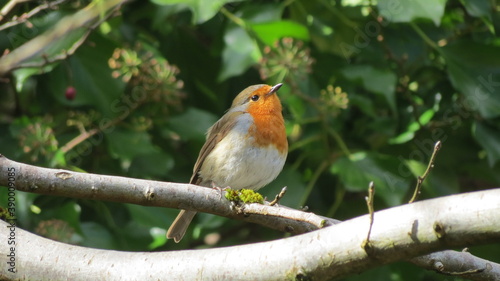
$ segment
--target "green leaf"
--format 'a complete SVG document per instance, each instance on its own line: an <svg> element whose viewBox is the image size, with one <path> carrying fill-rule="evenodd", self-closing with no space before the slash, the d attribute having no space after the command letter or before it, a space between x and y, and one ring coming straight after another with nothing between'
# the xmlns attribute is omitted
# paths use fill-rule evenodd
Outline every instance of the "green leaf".
<svg viewBox="0 0 500 281"><path fill-rule="evenodd" d="M130 213L133 220L138 224L149 228L154 227L166 227L168 222L173 220L175 217L173 210L165 209L167 208L153 207L141 206L133 204L124 204Z"/></svg>
<svg viewBox="0 0 500 281"><path fill-rule="evenodd" d="M253 34L249 34L245 28L249 28L250 25L260 23L275 21L279 20L283 9L281 5L277 3L269 3L271 4L248 5L238 13L234 15L242 21L241 25L237 25L233 23L228 24L223 36L225 46L222 53L222 57L223 61L221 70L218 77L217 81L223 81L231 77L240 75L246 71L249 67L261 61L262 55Z"/></svg>
<svg viewBox="0 0 500 281"><path fill-rule="evenodd" d="M483 123L479 122L475 122L472 129L474 137L477 141L486 151L488 162L492 168L500 158L500 132L498 128L494 129L487 125Z"/></svg>
<svg viewBox="0 0 500 281"><path fill-rule="evenodd" d="M262 23L252 24L250 26L263 42L267 45L272 45L278 40L284 37L291 37L305 41L309 40L309 34L307 28L301 24L292 21L284 20L282 21L278 21Z"/></svg>
<svg viewBox="0 0 500 281"><path fill-rule="evenodd" d="M429 123L432 119L435 113L434 109L431 108L422 113L419 119L420 124L424 126Z"/></svg>
<svg viewBox="0 0 500 281"><path fill-rule="evenodd" d="M446 46L440 49L447 62L449 79L456 90L463 94L466 98L463 105L470 110L477 110L483 117L488 119L500 116L500 55L500 47L484 45L468 40L464 40Z"/></svg>
<svg viewBox="0 0 500 281"><path fill-rule="evenodd" d="M427 110L419 116L419 122L414 121L409 124L406 130L397 136L390 139L388 140L389 144L400 144L405 143L413 139L415 135L415 132L419 130L421 127L421 125L424 126L429 123L432 119L435 113L435 110L431 108Z"/></svg>
<svg viewBox="0 0 500 281"><path fill-rule="evenodd" d="M415 134L415 131L409 130L406 131L388 140L388 143L391 144L402 144L410 141L414 138Z"/></svg>
<svg viewBox="0 0 500 281"><path fill-rule="evenodd" d="M16 91L20 93L23 92L27 82L32 75L40 73L40 69L36 68L24 68L13 71L13 74L15 78L15 85Z"/></svg>
<svg viewBox="0 0 500 281"><path fill-rule="evenodd" d="M382 96L385 98L393 112L396 112L395 90L397 79L396 75L392 71L375 69L375 68L369 65L357 65L353 66L349 66L343 69L341 72L346 78L352 81L360 81L362 85L366 90Z"/></svg>
<svg viewBox="0 0 500 281"><path fill-rule="evenodd" d="M307 107L306 106L301 98L296 96L297 95L291 95L287 97L287 104L288 108L293 116L293 120L299 122L305 117Z"/></svg>
<svg viewBox="0 0 500 281"><path fill-rule="evenodd" d="M114 238L108 230L99 224L94 222L82 222L81 226L84 238L82 242L82 246L101 249L116 249L117 245Z"/></svg>
<svg viewBox="0 0 500 281"><path fill-rule="evenodd" d="M169 128L177 133L183 140L200 139L204 139L207 131L209 127L210 127L217 121L217 117L213 114L196 108L190 108L180 115L175 116L169 119ZM187 127L186 124L191 124Z"/></svg>
<svg viewBox="0 0 500 281"><path fill-rule="evenodd" d="M50 94L60 103L68 107L91 106L107 117L114 116L130 109L129 101L124 101L120 98L125 88L125 83L120 79L116 79L112 77L112 71L108 65L108 61L112 54L116 46L112 41L97 34L88 39L98 48L88 45L83 45L74 55L70 57L66 63L61 64L48 74L45 87ZM71 86L77 91L74 100L70 100L66 99L65 94L66 89Z"/></svg>
<svg viewBox="0 0 500 281"><path fill-rule="evenodd" d="M77 231L80 231L81 227L80 226L80 217L81 209L80 205L73 201L74 200L61 204L62 199L61 201L58 197L56 200L47 200L48 204L41 205L42 209L42 217L45 219L58 219L62 220L66 222ZM48 205L52 202L52 206ZM55 202L58 205L54 205Z"/></svg>
<svg viewBox="0 0 500 281"><path fill-rule="evenodd" d="M164 245L167 241L166 234L166 230L156 227L154 227L150 229L150 235L152 236L153 240L148 246L149 249L152 250Z"/></svg>
<svg viewBox="0 0 500 281"><path fill-rule="evenodd" d="M16 190L14 195L16 207L15 205L15 215L18 225L24 226L28 226L32 224L35 219L32 212L30 208L32 205L35 199L41 195L30 193L24 192ZM0 208L6 208L9 201L9 199L12 195L7 188L0 188ZM7 169L4 170L7 171Z"/></svg>
<svg viewBox="0 0 500 281"><path fill-rule="evenodd" d="M251 66L259 61L262 56L256 43L248 34L245 30L237 26L229 27L224 36L224 41L226 45L222 54L223 63L222 68L217 81L223 81L228 78L242 74L245 71Z"/></svg>
<svg viewBox="0 0 500 281"><path fill-rule="evenodd" d="M152 153L142 154L135 156L130 166L128 171L130 174L130 176L144 178L151 178L162 177L167 174L173 168L175 164L173 156L161 151L157 151Z"/></svg>
<svg viewBox="0 0 500 281"><path fill-rule="evenodd" d="M485 17L491 20L491 14L494 9L492 6L492 2L488 0L462 0L460 1L465 8L468 14L475 17Z"/></svg>
<svg viewBox="0 0 500 281"><path fill-rule="evenodd" d="M439 26L444 13L447 0L436 0L431 2L424 0L403 0L399 1L387 0L378 0L377 5L380 13L387 21L394 22L410 22L418 18L430 19L437 26Z"/></svg>
<svg viewBox="0 0 500 281"><path fill-rule="evenodd" d="M353 94L349 96L349 101L350 107L354 106L359 108L363 113L371 117L376 117L377 115L373 101L369 97L360 95L358 94Z"/></svg>
<svg viewBox="0 0 500 281"><path fill-rule="evenodd" d="M31 53L31 56L27 56L25 60L20 63L25 64L30 63L28 64L44 65L39 68L41 74L45 66L47 66L46 61L51 59L56 56L62 55L76 43L84 34L88 30L85 28L78 28L69 33L64 36L60 36L55 40L46 45L40 47L44 47L35 51L27 50L27 48L30 48L29 44L22 45L15 50L15 52L24 52ZM46 34L42 34L39 36L47 36ZM50 71L50 68L46 70Z"/></svg>
<svg viewBox="0 0 500 281"><path fill-rule="evenodd" d="M376 195L380 196L390 206L400 205L408 189L411 179L403 176L399 173L399 169L407 165L396 157L370 152L359 152L352 154L350 158L346 157L339 158L331 167L330 171L339 177L347 190L354 192L366 192L370 181L374 182L376 190Z"/></svg>
<svg viewBox="0 0 500 281"><path fill-rule="evenodd" d="M200 24L210 19L219 12L220 8L228 3L242 1L240 0L186 0L150 0L154 3L160 5L173 5L175 4L184 5L192 11L193 15L192 20L193 24Z"/></svg>
<svg viewBox="0 0 500 281"><path fill-rule="evenodd" d="M158 148L153 145L150 137L147 132L143 131L136 131L128 130L121 128L117 128L110 132L105 134L110 152L113 157L118 158L124 161L130 161L136 157L137 155L146 154L158 153Z"/></svg>

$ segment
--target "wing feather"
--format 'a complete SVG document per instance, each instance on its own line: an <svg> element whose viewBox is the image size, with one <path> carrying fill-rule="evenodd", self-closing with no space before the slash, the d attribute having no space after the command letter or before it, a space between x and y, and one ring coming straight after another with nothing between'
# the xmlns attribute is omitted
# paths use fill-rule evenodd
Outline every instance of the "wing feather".
<svg viewBox="0 0 500 281"><path fill-rule="evenodd" d="M193 170L193 174L189 183L198 185L204 180L199 176L199 172L205 160L210 153L221 140L227 135L230 130L234 128L238 116L246 113L242 111L235 111L231 112L228 112L211 127L208 129L207 134L206 141L201 149L197 160L194 166Z"/></svg>

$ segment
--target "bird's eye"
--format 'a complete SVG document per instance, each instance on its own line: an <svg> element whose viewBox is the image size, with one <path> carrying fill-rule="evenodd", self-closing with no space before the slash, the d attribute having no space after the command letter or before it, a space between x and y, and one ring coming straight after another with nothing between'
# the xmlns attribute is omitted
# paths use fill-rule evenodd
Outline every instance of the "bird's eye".
<svg viewBox="0 0 500 281"><path fill-rule="evenodd" d="M253 95L251 98L252 101L257 101L259 98L259 96L257 95Z"/></svg>

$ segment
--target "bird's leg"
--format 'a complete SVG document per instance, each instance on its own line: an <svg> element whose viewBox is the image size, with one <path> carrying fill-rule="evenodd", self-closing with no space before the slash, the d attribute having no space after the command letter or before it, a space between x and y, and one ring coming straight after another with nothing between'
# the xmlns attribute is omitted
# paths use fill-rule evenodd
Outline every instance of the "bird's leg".
<svg viewBox="0 0 500 281"><path fill-rule="evenodd" d="M220 200L222 199L222 195L224 190L230 189L230 187L221 188L214 183L216 182L211 181L211 188L213 189L217 189L215 190L219 191L220 196L219 199Z"/></svg>

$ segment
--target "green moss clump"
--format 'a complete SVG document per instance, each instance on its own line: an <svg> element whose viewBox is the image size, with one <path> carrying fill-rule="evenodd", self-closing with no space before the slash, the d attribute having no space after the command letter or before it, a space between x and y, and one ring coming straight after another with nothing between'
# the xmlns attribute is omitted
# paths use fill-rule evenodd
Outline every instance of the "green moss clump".
<svg viewBox="0 0 500 281"><path fill-rule="evenodd" d="M258 203L262 204L264 201L264 199L262 195L250 189L243 189L239 190L227 189L224 197L230 201L233 201L247 203Z"/></svg>
<svg viewBox="0 0 500 281"><path fill-rule="evenodd" d="M262 195L258 193L253 190L249 189L244 189L240 190L240 199L245 203L258 203L262 204L264 201L264 199Z"/></svg>
<svg viewBox="0 0 500 281"><path fill-rule="evenodd" d="M230 201L241 201L239 197L239 193L238 190L234 190L229 188L227 190L226 188L225 198Z"/></svg>

